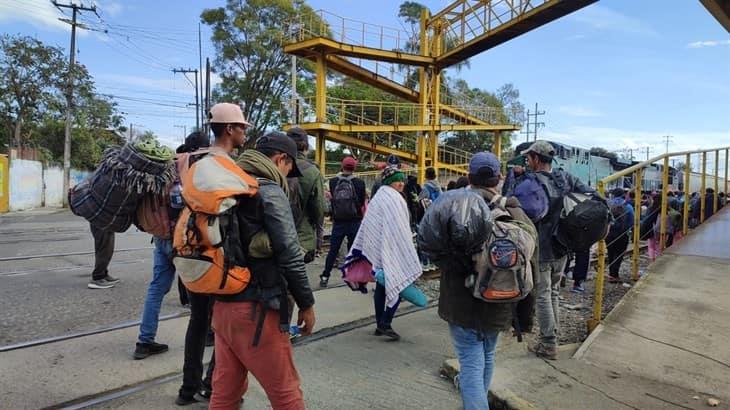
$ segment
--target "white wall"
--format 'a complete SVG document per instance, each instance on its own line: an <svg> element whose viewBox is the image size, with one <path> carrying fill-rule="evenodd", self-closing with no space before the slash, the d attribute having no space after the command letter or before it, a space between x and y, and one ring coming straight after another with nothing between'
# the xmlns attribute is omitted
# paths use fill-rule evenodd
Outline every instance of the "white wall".
<svg viewBox="0 0 730 410"><path fill-rule="evenodd" d="M43 171L41 162L28 160L15 159L10 161L9 174L9 188L10 202L9 207L11 211L15 211L39 207L42 205L43 195L43 179L42 175Z"/></svg>
<svg viewBox="0 0 730 410"><path fill-rule="evenodd" d="M44 194L45 197L43 206L48 207L61 207L63 204L63 171L61 168L53 167L44 170L43 174L45 191Z"/></svg>
<svg viewBox="0 0 730 410"><path fill-rule="evenodd" d="M44 169L41 162L29 160L15 159L10 161L9 176L9 211L16 211L25 210L44 206L49 207L62 207L63 199L66 194L63 189L63 170L58 167L51 167ZM70 173L70 187L74 186L89 176L91 172L72 169Z"/></svg>

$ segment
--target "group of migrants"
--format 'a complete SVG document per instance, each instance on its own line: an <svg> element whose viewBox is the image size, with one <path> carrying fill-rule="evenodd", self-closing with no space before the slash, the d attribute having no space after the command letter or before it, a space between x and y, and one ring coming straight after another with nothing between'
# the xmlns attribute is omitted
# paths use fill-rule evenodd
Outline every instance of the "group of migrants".
<svg viewBox="0 0 730 410"><path fill-rule="evenodd" d="M219 103L211 108L208 119L215 141L200 133L191 134L175 154L151 141L136 141L108 151L96 173L69 193L72 210L90 222L96 250L96 265L88 288L107 289L120 282L107 272L114 246L114 232L123 232L132 224L154 236L153 273L144 305L134 358L139 360L169 350L156 340L161 304L177 276L191 310L185 341L183 379L176 402L180 406L207 399L211 409L239 408L247 389L249 372L259 381L274 409L303 409L305 405L291 345L292 332L310 335L315 327L314 296L304 265L314 260L321 249L325 210L328 206L332 221L329 250L319 285L327 288L334 267L353 291L368 293L368 285L374 282L375 335L396 342L401 336L392 328L393 319L402 299L423 307L427 299L415 284L426 268L440 268L439 316L446 321L460 365L459 388L465 409L488 409L487 393L495 365L495 352L499 332L512 330L521 342L523 333L531 332L535 315L540 329L535 342L527 346L537 357L554 360L557 356L559 320L559 289L569 255L581 260L596 242L620 232L629 241L622 224L634 218L627 213L635 207L622 190L607 200L569 173L552 167L556 150L547 142L539 140L522 153L524 166L506 169L494 153L476 152L468 165L468 174L456 189L442 190L434 168L426 168L423 187L403 171L398 157L389 156L378 181L368 194L365 182L354 175L358 164L354 157L343 158L340 172L325 185L321 171L307 159L308 135L302 128L267 133L239 155L233 154L246 143L247 121L237 104ZM203 366L204 348L212 343L214 350L207 372ZM627 249L623 238L609 246L609 254ZM346 238L348 252L343 262L335 267L342 243ZM582 280L574 275L575 291L582 291ZM299 311L295 326L291 325L295 304Z"/></svg>

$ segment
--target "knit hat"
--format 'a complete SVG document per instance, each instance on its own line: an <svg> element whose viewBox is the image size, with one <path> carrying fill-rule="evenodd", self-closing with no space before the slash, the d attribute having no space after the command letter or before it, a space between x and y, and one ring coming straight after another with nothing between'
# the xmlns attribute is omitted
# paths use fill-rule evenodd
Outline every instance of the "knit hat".
<svg viewBox="0 0 730 410"><path fill-rule="evenodd" d="M382 183L385 185L389 185L395 182L405 182L406 178L405 174L397 168L393 166L385 168L382 173Z"/></svg>

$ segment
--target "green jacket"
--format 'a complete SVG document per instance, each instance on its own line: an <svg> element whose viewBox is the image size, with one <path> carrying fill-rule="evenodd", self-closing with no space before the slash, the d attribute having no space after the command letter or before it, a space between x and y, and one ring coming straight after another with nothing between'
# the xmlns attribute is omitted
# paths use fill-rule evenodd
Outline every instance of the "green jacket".
<svg viewBox="0 0 730 410"><path fill-rule="evenodd" d="M290 194L290 201L295 219L300 245L307 252L314 252L316 248L316 227L324 222L324 208L325 210L323 179L321 174L317 167L312 163L300 152L297 157L297 164L303 175L298 178L289 178Z"/></svg>

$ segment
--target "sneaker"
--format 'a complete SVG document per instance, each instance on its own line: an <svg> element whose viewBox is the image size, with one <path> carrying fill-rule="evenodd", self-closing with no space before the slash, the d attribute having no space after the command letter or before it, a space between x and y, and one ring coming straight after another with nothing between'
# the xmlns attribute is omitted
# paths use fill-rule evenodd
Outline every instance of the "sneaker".
<svg viewBox="0 0 730 410"><path fill-rule="evenodd" d="M577 293L581 294L585 292L585 290L583 286L579 285L578 286L574 286L571 290L572 293Z"/></svg>
<svg viewBox="0 0 730 410"><path fill-rule="evenodd" d="M614 276L610 276L609 274L608 278L608 282L611 283L619 283L621 282L620 277Z"/></svg>
<svg viewBox="0 0 730 410"><path fill-rule="evenodd" d="M202 401L206 402L209 401L212 395L212 389L207 387L204 387L200 389L200 390L195 396L195 397L198 401Z"/></svg>
<svg viewBox="0 0 730 410"><path fill-rule="evenodd" d="M376 330L374 334L377 336L384 336L388 337L391 341L396 341L400 340L400 335L397 333L391 328L376 328Z"/></svg>
<svg viewBox="0 0 730 410"><path fill-rule="evenodd" d="M110 282L106 280L106 278L96 280L92 280L87 284L87 288L92 289L107 289L111 288L115 286L116 282Z"/></svg>
<svg viewBox="0 0 730 410"><path fill-rule="evenodd" d="M108 282L114 284L115 284L119 283L121 280L112 276L108 274L107 274L104 279Z"/></svg>
<svg viewBox="0 0 730 410"><path fill-rule="evenodd" d="M175 401L175 404L179 406L184 406L192 404L199 402L196 398L197 395L191 396L182 395L178 395L178 396Z"/></svg>
<svg viewBox="0 0 730 410"><path fill-rule="evenodd" d="M150 343L145 343L137 342L134 354L134 359L139 360L144 359L151 355L159 354L168 351L168 345L154 342Z"/></svg>
<svg viewBox="0 0 730 410"><path fill-rule="evenodd" d="M320 282L319 286L322 288L326 288L328 285L329 277L325 276L320 276Z"/></svg>
<svg viewBox="0 0 730 410"><path fill-rule="evenodd" d="M528 351L535 353L537 357L552 360L557 360L557 351L556 346L552 345L552 346L541 343L537 343L533 344L528 344Z"/></svg>

